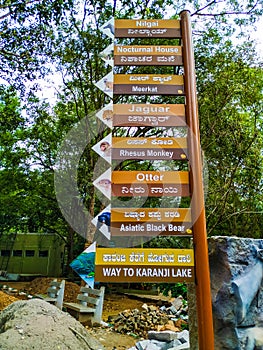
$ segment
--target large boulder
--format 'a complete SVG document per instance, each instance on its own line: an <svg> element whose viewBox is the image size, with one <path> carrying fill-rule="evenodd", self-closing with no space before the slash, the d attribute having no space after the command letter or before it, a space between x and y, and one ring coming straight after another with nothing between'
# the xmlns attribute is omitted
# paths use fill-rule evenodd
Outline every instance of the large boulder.
<svg viewBox="0 0 263 350"><path fill-rule="evenodd" d="M68 314L60 310L56 307L46 302L39 299L34 299L26 301L17 301L11 304L0 313L0 350L34 350L67 350L71 349L74 350L78 349L87 350L104 350L104 347L95 338L90 335L85 327Z"/></svg>

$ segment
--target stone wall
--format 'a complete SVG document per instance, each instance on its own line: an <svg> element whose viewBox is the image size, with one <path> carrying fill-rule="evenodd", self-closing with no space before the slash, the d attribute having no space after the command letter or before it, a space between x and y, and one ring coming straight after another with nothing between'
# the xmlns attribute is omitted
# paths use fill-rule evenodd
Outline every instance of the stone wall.
<svg viewBox="0 0 263 350"><path fill-rule="evenodd" d="M212 299L215 342L215 350L263 350L263 239L257 239L230 237L212 237L208 239ZM197 324L195 310L195 287L190 285L189 295L193 296L189 298L190 320L190 338L191 350L198 350L198 333L196 325Z"/></svg>

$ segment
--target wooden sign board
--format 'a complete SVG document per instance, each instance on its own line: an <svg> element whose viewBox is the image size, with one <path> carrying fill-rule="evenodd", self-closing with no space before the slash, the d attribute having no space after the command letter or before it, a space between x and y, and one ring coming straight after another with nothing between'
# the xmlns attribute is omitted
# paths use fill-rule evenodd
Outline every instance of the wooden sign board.
<svg viewBox="0 0 263 350"><path fill-rule="evenodd" d="M191 222L191 213L190 209L186 208L111 208L111 223L114 222L145 222L149 221L154 222L180 222L184 221Z"/></svg>
<svg viewBox="0 0 263 350"><path fill-rule="evenodd" d="M146 197L188 197L190 194L189 184L171 184L167 185L157 184L137 184L125 183L123 184L112 184L111 191L112 189L111 196L114 197L141 197L139 196Z"/></svg>
<svg viewBox="0 0 263 350"><path fill-rule="evenodd" d="M114 34L116 38L137 38L141 37L146 38L181 38L180 20L131 20L123 19L125 20L116 19L114 24L115 30Z"/></svg>
<svg viewBox="0 0 263 350"><path fill-rule="evenodd" d="M112 184L122 184L126 183L135 184L153 184L157 185L172 184L189 184L189 173L186 171L112 171Z"/></svg>
<svg viewBox="0 0 263 350"><path fill-rule="evenodd" d="M164 196L177 197L184 197L189 196L189 175L187 171L165 171L161 172L153 171L112 171L112 178L111 193L113 197L131 197L135 196L160 197Z"/></svg>
<svg viewBox="0 0 263 350"><path fill-rule="evenodd" d="M185 106L182 104L113 104L112 122L114 127L119 126L166 126L186 126L185 115Z"/></svg>
<svg viewBox="0 0 263 350"><path fill-rule="evenodd" d="M182 55L182 50L181 46L132 46L118 45L114 47L114 66L128 66L153 65L176 66L180 66L183 64Z"/></svg>
<svg viewBox="0 0 263 350"><path fill-rule="evenodd" d="M127 248L97 248L96 252L95 269L95 281L106 282L149 282L156 283L161 282L165 279L166 282L190 282L194 281L194 253L192 249L161 249Z"/></svg>
<svg viewBox="0 0 263 350"><path fill-rule="evenodd" d="M129 237L134 236L153 238L157 236L169 236L192 237L192 222L165 222L161 223L153 222L148 222L132 222L128 223L120 222L115 222L111 224L111 236L119 236L123 237L125 236Z"/></svg>
<svg viewBox="0 0 263 350"><path fill-rule="evenodd" d="M111 159L120 160L132 159L153 160L157 159L162 160L183 160L187 159L187 142L186 138L171 138L167 137L163 138L139 138L117 137L113 137L112 140Z"/></svg>
<svg viewBox="0 0 263 350"><path fill-rule="evenodd" d="M184 80L183 76L179 75L167 75L159 74L161 75L149 74L115 74L114 77L113 93L117 95L180 95L184 95Z"/></svg>

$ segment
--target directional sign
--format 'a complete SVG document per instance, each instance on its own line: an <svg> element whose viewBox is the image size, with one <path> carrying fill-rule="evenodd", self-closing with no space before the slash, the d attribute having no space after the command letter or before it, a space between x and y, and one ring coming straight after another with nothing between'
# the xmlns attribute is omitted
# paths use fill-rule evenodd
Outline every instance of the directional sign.
<svg viewBox="0 0 263 350"><path fill-rule="evenodd" d="M134 183L141 184L173 184L177 183L184 184L189 184L189 175L187 171L112 171L112 184L118 184L129 183L136 184Z"/></svg>
<svg viewBox="0 0 263 350"><path fill-rule="evenodd" d="M92 147L93 150L109 163L111 164L111 154L112 138L112 134L110 134L108 135L97 143L97 144Z"/></svg>
<svg viewBox="0 0 263 350"><path fill-rule="evenodd" d="M123 20L117 19L119 20L115 20L115 38L122 38L141 37L148 38L181 38L180 21L178 20Z"/></svg>
<svg viewBox="0 0 263 350"><path fill-rule="evenodd" d="M113 114L112 118L113 126L186 126L185 115L185 106L182 104L113 104Z"/></svg>
<svg viewBox="0 0 263 350"><path fill-rule="evenodd" d="M183 64L182 55L182 50L180 46L132 46L118 45L114 47L114 65L119 66L124 66L128 65L131 66L150 65L179 66Z"/></svg>
<svg viewBox="0 0 263 350"><path fill-rule="evenodd" d="M111 211L111 232L112 236L152 236L161 235L166 236L171 235L184 236L188 236L192 234L191 225L192 227L190 209L177 208L138 208L140 209L132 208L113 208Z"/></svg>
<svg viewBox="0 0 263 350"><path fill-rule="evenodd" d="M113 125L113 104L111 103L109 104L108 104L99 111L96 114L97 117L108 127L112 129Z"/></svg>
<svg viewBox="0 0 263 350"><path fill-rule="evenodd" d="M113 71L107 74L107 75L97 82L95 84L96 88L97 87L106 94L110 97L113 98Z"/></svg>
<svg viewBox="0 0 263 350"><path fill-rule="evenodd" d="M145 222L149 221L156 222L179 222L184 221L191 222L191 213L190 209L186 208L111 208L111 222Z"/></svg>
<svg viewBox="0 0 263 350"><path fill-rule="evenodd" d="M173 197L184 197L189 196L189 175L187 171L165 171L161 172L153 171L112 171L112 196L121 197L145 196L154 197L170 196Z"/></svg>
<svg viewBox="0 0 263 350"><path fill-rule="evenodd" d="M170 160L174 159L179 160L183 160L187 159L187 138L172 138L168 137L162 138L143 138L113 137L112 142L112 159L119 160L132 159L165 160Z"/></svg>
<svg viewBox="0 0 263 350"><path fill-rule="evenodd" d="M89 287L94 288L95 263L96 241L92 244L86 249L75 259L70 263L70 265L74 271L78 273L81 278L85 281L85 283L89 285Z"/></svg>
<svg viewBox="0 0 263 350"><path fill-rule="evenodd" d="M93 185L98 189L109 199L111 199L111 168L110 168L107 170L101 175L93 182Z"/></svg>
<svg viewBox="0 0 263 350"><path fill-rule="evenodd" d="M164 280L167 282L189 282L194 280L194 253L192 249L155 249L133 248L97 248L96 252L95 269L95 281L106 282L163 282Z"/></svg>
<svg viewBox="0 0 263 350"><path fill-rule="evenodd" d="M114 77L114 85L113 90L115 95L161 95L184 95L184 79L182 75L167 75L159 74L161 75L151 74L115 74Z"/></svg>

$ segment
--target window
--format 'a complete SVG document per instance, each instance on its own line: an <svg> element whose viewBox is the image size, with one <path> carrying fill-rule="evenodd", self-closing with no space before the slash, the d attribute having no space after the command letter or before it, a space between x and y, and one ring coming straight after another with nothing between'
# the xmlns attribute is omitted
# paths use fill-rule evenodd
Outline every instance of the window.
<svg viewBox="0 0 263 350"><path fill-rule="evenodd" d="M22 257L22 250L13 250L13 256L16 257Z"/></svg>
<svg viewBox="0 0 263 350"><path fill-rule="evenodd" d="M39 253L39 257L48 257L48 250L40 250Z"/></svg>
<svg viewBox="0 0 263 350"><path fill-rule="evenodd" d="M1 256L8 257L11 255L11 251L9 250L1 250Z"/></svg>
<svg viewBox="0 0 263 350"><path fill-rule="evenodd" d="M35 253L35 251L33 250L26 250L26 257L34 257Z"/></svg>

